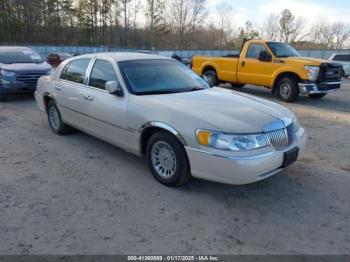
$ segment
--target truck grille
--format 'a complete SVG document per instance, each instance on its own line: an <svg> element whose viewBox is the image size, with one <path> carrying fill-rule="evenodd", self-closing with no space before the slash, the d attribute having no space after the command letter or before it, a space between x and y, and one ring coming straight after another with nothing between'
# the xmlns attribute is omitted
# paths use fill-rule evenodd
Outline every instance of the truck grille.
<svg viewBox="0 0 350 262"><path fill-rule="evenodd" d="M271 146L277 149L282 149L292 144L294 137L295 132L293 123L286 128L273 131L272 131L265 133L265 136L267 140Z"/></svg>
<svg viewBox="0 0 350 262"><path fill-rule="evenodd" d="M28 84L36 84L38 80L44 74L40 73L33 73L31 74L21 74L16 77L16 79L19 83L20 82Z"/></svg>
<svg viewBox="0 0 350 262"><path fill-rule="evenodd" d="M324 83L334 82L338 82L341 81L341 77L342 67L340 64L332 63L323 63L320 65L320 69L317 82L321 84Z"/></svg>

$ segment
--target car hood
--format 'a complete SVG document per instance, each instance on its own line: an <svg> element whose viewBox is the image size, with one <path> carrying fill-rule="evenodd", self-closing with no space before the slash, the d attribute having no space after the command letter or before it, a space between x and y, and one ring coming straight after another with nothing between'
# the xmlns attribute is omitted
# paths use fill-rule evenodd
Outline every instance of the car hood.
<svg viewBox="0 0 350 262"><path fill-rule="evenodd" d="M215 127L220 131L231 133L257 133L262 132L264 126L279 119L281 120L294 118L294 114L284 107L272 102L257 97L234 91L216 87L209 89L183 93L160 95L156 95L144 96L148 103L152 104L160 110L167 108L171 109L181 117L181 113L186 114L201 120ZM200 126L196 128L202 128Z"/></svg>
<svg viewBox="0 0 350 262"><path fill-rule="evenodd" d="M330 62L328 61L314 58L306 57L291 57L283 59L284 60L287 62L290 62L304 65L319 66L321 63L326 62Z"/></svg>
<svg viewBox="0 0 350 262"><path fill-rule="evenodd" d="M48 63L45 62L40 64L32 63L22 63L8 64L4 64L0 63L0 68L6 70L18 73L21 73L26 72L24 73L33 72L45 73L48 71L52 68Z"/></svg>

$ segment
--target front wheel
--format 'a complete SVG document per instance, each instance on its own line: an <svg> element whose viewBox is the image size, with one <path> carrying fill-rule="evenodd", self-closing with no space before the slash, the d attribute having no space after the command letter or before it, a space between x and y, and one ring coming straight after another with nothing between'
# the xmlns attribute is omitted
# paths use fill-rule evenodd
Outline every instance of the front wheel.
<svg viewBox="0 0 350 262"><path fill-rule="evenodd" d="M295 77L289 76L279 79L277 85L277 92L279 97L282 101L289 102L293 102L298 98L299 94L299 90L298 83Z"/></svg>
<svg viewBox="0 0 350 262"><path fill-rule="evenodd" d="M309 94L309 97L314 99L318 99L322 98L328 94Z"/></svg>
<svg viewBox="0 0 350 262"><path fill-rule="evenodd" d="M186 183L191 178L189 162L187 156L186 152L182 144L172 135L166 132L161 131L155 134L151 137L147 145L147 151L146 156L149 167L155 179L164 185L173 187L182 185Z"/></svg>
<svg viewBox="0 0 350 262"><path fill-rule="evenodd" d="M70 132L71 130L71 128L62 121L61 115L57 106L56 102L53 100L52 100L48 103L47 108L47 112L49 124L53 132L58 135L63 135Z"/></svg>

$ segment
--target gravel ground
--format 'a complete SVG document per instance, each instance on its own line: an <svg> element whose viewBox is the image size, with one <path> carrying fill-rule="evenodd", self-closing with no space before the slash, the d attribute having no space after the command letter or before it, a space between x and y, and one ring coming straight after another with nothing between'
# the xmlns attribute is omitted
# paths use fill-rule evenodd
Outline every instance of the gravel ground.
<svg viewBox="0 0 350 262"><path fill-rule="evenodd" d="M49 129L45 115L39 112L31 96L20 96L0 105L0 254L204 254L350 254L350 137L350 81L346 80L342 89L320 100L313 100L303 97L294 104L286 104L271 96L267 90L260 88L246 87L242 91L270 99L286 106L295 112L306 129L309 137L305 156L280 174L259 183L246 186L231 186L196 180L181 188L167 188L156 182L149 173L145 161L92 137L79 132L63 137L54 135Z"/></svg>

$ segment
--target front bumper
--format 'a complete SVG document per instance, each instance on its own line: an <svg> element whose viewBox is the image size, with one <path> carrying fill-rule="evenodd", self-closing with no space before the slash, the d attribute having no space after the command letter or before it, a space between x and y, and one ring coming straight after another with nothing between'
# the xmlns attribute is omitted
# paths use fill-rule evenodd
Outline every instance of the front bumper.
<svg viewBox="0 0 350 262"><path fill-rule="evenodd" d="M337 90L341 87L341 82L334 82L318 83L309 83L303 82L305 83L301 83L297 84L299 85L300 92L304 94L325 94L336 91Z"/></svg>
<svg viewBox="0 0 350 262"><path fill-rule="evenodd" d="M5 95L9 94L24 93L33 93L36 89L36 83L32 84L20 83L16 82L18 83L13 83L5 85L4 85L0 83L0 94Z"/></svg>
<svg viewBox="0 0 350 262"><path fill-rule="evenodd" d="M295 147L299 147L299 156L303 153L305 144L306 132L302 127L297 133L294 143L287 148L281 151L278 151L271 148L270 152L259 155L256 155L248 157L225 157L189 147L185 147L190 163L192 176L196 178L217 182L228 184L241 185L253 183L267 178L283 170L284 153L289 150Z"/></svg>

